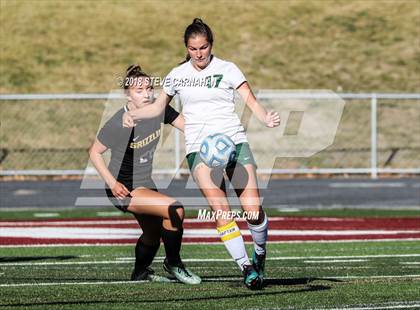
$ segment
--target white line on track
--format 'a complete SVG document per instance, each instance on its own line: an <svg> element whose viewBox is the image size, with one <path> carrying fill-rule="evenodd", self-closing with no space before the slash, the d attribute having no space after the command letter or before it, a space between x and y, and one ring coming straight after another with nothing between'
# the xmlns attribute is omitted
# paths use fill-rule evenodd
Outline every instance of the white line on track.
<svg viewBox="0 0 420 310"><path fill-rule="evenodd" d="M124 284L128 284L151 283L148 281L87 281L85 282L52 282L30 283L20 283L0 284L0 287L13 287L36 286L52 286L75 285L101 285ZM373 279L396 278L420 278L420 274L413 275L397 275L375 276L338 276L318 277L315 279L319 280L340 279ZM208 278L202 280L205 282L222 282L241 281L244 279L241 277L231 277L227 278ZM274 278L266 278L266 280L277 280Z"/></svg>
<svg viewBox="0 0 420 310"><path fill-rule="evenodd" d="M343 243L371 243L394 242L416 242L420 240L420 238L388 238L384 239L357 239L335 240L293 240L289 241L285 240L281 241L269 241L270 244L304 244ZM135 244L134 240L132 243L86 243L46 244L28 244L6 245L0 245L0 248L23 248L66 247L131 247ZM223 244L220 242L205 242L195 241L193 242L183 243L183 246L208 245L206 246L219 246ZM245 244L253 244L253 241L245 241Z"/></svg>
<svg viewBox="0 0 420 310"><path fill-rule="evenodd" d="M39 218L57 217L60 215L57 213L34 213L33 216Z"/></svg>
<svg viewBox="0 0 420 310"><path fill-rule="evenodd" d="M117 240L126 239L128 240L137 239L142 230L139 228L117 228L93 227L95 228L87 227L8 227L0 229L0 237L7 238L12 237L50 239L71 239L76 240L81 239L104 240ZM272 236L361 236L365 237L375 235L381 235L420 234L420 229L400 230L387 230L383 229L369 230L314 230L292 229L285 230L277 229L271 229L269 233ZM215 229L187 229L184 229L184 237L199 238L211 237L219 239ZM251 234L248 230L244 230L241 235L250 236Z"/></svg>
<svg viewBox="0 0 420 310"><path fill-rule="evenodd" d="M405 265L420 265L420 262L400 262L400 264Z"/></svg>
<svg viewBox="0 0 420 310"><path fill-rule="evenodd" d="M329 187L334 188L400 188L408 186L404 183L400 182L349 182L347 183L331 183L330 182Z"/></svg>
<svg viewBox="0 0 420 310"><path fill-rule="evenodd" d="M107 224L111 225L120 224L139 224L134 220L94 220L96 221L90 220L84 221L19 221L15 222L11 221L0 221L0 227L4 227L9 226L13 227L24 226L34 226L32 227L41 226L53 226L74 225L86 226L95 225L103 225Z"/></svg>
<svg viewBox="0 0 420 310"><path fill-rule="evenodd" d="M13 195L16 196L23 196L34 195L38 193L40 191L28 189L20 189L18 190L13 191Z"/></svg>
<svg viewBox="0 0 420 310"><path fill-rule="evenodd" d="M54 282L46 283L48 282L42 283L22 283L4 284L0 284L0 287L15 287L34 286L50 286L77 285L103 285L124 284L130 284L145 283L149 281L107 281L109 282L101 281L91 281L89 282Z"/></svg>
<svg viewBox="0 0 420 310"><path fill-rule="evenodd" d="M322 310L380 310L380 309L384 310L389 309L404 309L417 308L417 310L420 306L420 302L408 304L406 304L403 302L399 303L397 303L390 305L385 305L369 306L355 307L335 308L322 308ZM316 308L318 309L312 309L315 310L321 310L321 308Z"/></svg>
<svg viewBox="0 0 420 310"><path fill-rule="evenodd" d="M91 265L112 264L124 264L129 262L123 261L81 261L79 262L44 262L24 263L0 263L0 266L46 266L65 265Z"/></svg>
<svg viewBox="0 0 420 310"><path fill-rule="evenodd" d="M292 208L288 207L290 208L278 208L277 210L281 212L298 212L301 210L298 208Z"/></svg>
<svg viewBox="0 0 420 310"><path fill-rule="evenodd" d="M102 217L111 216L122 216L123 214L123 213L119 211L113 212L115 211L109 211L105 212L98 212L96 213L97 215Z"/></svg>
<svg viewBox="0 0 420 310"><path fill-rule="evenodd" d="M364 259L349 259L347 260L304 260L304 263L317 263L315 264L322 263L339 263L356 262L366 262L370 260Z"/></svg>
<svg viewBox="0 0 420 310"><path fill-rule="evenodd" d="M420 274L414 274L412 275L393 275L373 276L337 276L321 277L321 279L332 279L330 278L339 279L379 279L398 278L420 278Z"/></svg>
<svg viewBox="0 0 420 310"><path fill-rule="evenodd" d="M420 254L397 254L395 255L375 255L353 256L306 256L284 257L269 257L266 259L271 261L286 260L299 260L303 259L308 260L315 259L319 260L330 259L336 260L341 259L356 259L379 258L389 258L412 257L420 257ZM0 263L0 266L35 266L58 265L74 265L117 264L126 264L131 262L127 260L120 260L119 261L117 257L116 260L96 261L80 261L76 262L72 261L66 262L33 262L11 263ZM229 258L187 258L182 261L189 262L229 262L233 260ZM155 260L155 262L163 262L163 257Z"/></svg>
<svg viewBox="0 0 420 310"><path fill-rule="evenodd" d="M123 219L119 220L81 220L77 221L71 220L64 220L56 221L52 220L40 221L0 221L0 226L10 226L14 227L19 226L26 226L31 225L38 226L42 225L47 226L77 225L82 225L109 224L138 224L136 220L128 219ZM313 222L320 222L318 221L327 222L362 222L366 221L362 218L345 218L323 217L299 217L298 220L300 221ZM215 221L209 220L203 220L195 218L189 218L184 220L185 223L212 223ZM294 220L297 218L283 217L270 217L270 222L277 221L289 221ZM241 218L236 220L242 223L246 220Z"/></svg>

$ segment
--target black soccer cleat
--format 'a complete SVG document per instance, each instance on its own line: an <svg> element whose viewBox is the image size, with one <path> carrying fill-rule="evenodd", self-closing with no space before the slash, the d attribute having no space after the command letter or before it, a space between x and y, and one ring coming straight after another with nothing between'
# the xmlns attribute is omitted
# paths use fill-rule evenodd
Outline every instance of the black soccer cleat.
<svg viewBox="0 0 420 310"><path fill-rule="evenodd" d="M262 289L262 286L263 282L257 271L256 271L252 265L245 265L243 271L244 281L244 285L245 283L246 287L252 290L258 290Z"/></svg>

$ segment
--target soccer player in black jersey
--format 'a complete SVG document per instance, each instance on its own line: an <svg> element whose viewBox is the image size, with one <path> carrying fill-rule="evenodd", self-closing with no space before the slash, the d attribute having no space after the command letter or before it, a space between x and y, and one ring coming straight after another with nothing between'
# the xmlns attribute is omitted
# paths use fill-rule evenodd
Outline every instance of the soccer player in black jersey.
<svg viewBox="0 0 420 310"><path fill-rule="evenodd" d="M153 87L149 76L138 66L129 66L124 83L124 87L127 98L127 104L110 118L101 129L89 151L91 161L105 182L107 195L114 206L123 211L132 213L142 228L143 233L138 240L135 251L136 260L131 280L164 281L165 277L156 277L150 266L160 245L160 237L163 241L166 255L163 267L168 272L182 282L189 284L199 284L202 280L185 267L180 258L180 253L183 230L184 209L181 203L170 197L159 193L151 177L152 171L153 156L161 134L161 123L170 124L180 130L184 130L184 118L169 105L163 114L155 118L141 121L132 128L123 128L122 123L123 112L153 104ZM105 163L102 155L107 149L111 149L111 158L108 168Z"/></svg>

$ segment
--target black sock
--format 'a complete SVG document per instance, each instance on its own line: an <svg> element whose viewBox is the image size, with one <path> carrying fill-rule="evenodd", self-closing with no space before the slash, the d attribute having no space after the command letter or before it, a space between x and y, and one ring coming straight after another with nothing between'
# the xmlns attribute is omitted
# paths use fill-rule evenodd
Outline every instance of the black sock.
<svg viewBox="0 0 420 310"><path fill-rule="evenodd" d="M162 228L162 239L164 244L166 255L167 260L169 264L173 266L181 263L180 253L183 233L183 229L179 229L175 231L169 230L164 229L166 228Z"/></svg>
<svg viewBox="0 0 420 310"><path fill-rule="evenodd" d="M135 269L137 272L145 270L146 267L150 266L159 248L160 244L160 243L157 244L152 246L150 245L146 245L146 244L142 242L141 237L140 237L137 242L135 250L136 261L135 262Z"/></svg>

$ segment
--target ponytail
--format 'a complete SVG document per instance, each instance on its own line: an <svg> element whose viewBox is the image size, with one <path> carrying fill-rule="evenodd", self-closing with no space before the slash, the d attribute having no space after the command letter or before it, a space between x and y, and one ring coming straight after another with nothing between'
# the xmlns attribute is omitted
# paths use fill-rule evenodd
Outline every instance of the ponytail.
<svg viewBox="0 0 420 310"><path fill-rule="evenodd" d="M150 78L148 74L143 71L142 70L140 66L141 65L130 65L126 70L126 76L123 84L123 88L126 90L130 88L130 87L133 83L133 79L137 78L142 77Z"/></svg>
<svg viewBox="0 0 420 310"><path fill-rule="evenodd" d="M198 18L194 18L193 22L189 25L187 27L184 33L184 43L185 47L187 47L188 41L190 38L195 36L200 35L204 36L211 45L213 45L213 35L212 31L208 25L204 23L202 19ZM187 54L185 60L179 64L182 64L189 61L191 57Z"/></svg>

